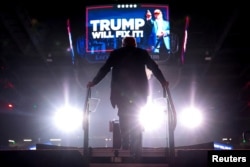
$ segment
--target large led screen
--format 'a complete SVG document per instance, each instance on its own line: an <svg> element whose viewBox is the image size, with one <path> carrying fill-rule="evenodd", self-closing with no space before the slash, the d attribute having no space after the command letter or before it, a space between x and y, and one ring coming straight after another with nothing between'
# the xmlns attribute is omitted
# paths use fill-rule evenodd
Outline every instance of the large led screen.
<svg viewBox="0 0 250 167"><path fill-rule="evenodd" d="M169 5L149 4L115 4L111 5L106 5L90 6L86 7L86 17L84 41L84 54L81 55L88 60L87 61L91 63L104 62L108 57L110 52L114 49L121 47L122 39L126 36L131 36L135 37L137 42L137 46L148 50L153 59L157 61L165 61L168 59L170 51L170 32L169 9Z"/></svg>

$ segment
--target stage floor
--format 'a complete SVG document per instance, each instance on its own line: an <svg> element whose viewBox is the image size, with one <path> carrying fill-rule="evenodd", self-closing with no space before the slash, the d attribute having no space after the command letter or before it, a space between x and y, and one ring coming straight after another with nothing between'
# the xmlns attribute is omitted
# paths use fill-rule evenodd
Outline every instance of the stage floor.
<svg viewBox="0 0 250 167"><path fill-rule="evenodd" d="M166 148L142 148L142 155L140 159L135 159L131 156L129 151L126 151L109 148L91 148L88 157L84 156L83 149L70 148L54 149L43 148L45 149L31 150L4 150L0 151L0 160L1 164L5 167L16 167L20 166L29 167L91 167L191 167L202 167L207 165L207 150L177 150L175 153L174 163L171 163Z"/></svg>
<svg viewBox="0 0 250 167"><path fill-rule="evenodd" d="M67 147L57 146L53 145L49 145L37 144L36 150L4 150L0 151L0 160L4 165L6 167L20 166L53 167L120 167L185 167L202 167L207 165L208 150L214 150L209 146L213 145L210 143L206 149L201 147L193 148L186 147L184 148L174 148L174 155L168 156L170 155L169 148L141 148L141 155L140 159L135 159L131 154L129 150L125 150L117 149L111 147L99 148L88 148L88 151L86 155L83 155L87 152L83 148Z"/></svg>
<svg viewBox="0 0 250 167"><path fill-rule="evenodd" d="M37 144L36 146L36 150L20 150L16 149L6 150L0 150L0 166L9 167L21 166L28 167L87 167L156 167L204 167L208 165L208 154L209 150L214 150L214 142L210 142L197 145L178 147L174 147L174 155L169 156L170 152L169 148L147 148L143 147L141 150L141 155L140 159L135 159L128 150L123 150L117 149L110 147L101 148L97 147L93 148L88 148L87 152L82 148L71 147L67 147L51 145ZM241 149L250 150L248 147L241 148L235 147L236 150Z"/></svg>
<svg viewBox="0 0 250 167"><path fill-rule="evenodd" d="M124 150L112 148L89 148L88 153L88 159L90 166L96 167L107 166L119 166L123 167L127 166L140 167L169 167L173 165L169 165L174 163L174 166L175 167L191 167L189 166L195 167L196 165L200 167L206 165L207 159L207 151L211 149L212 144L211 143L207 144L206 143L207 149L201 147L195 148L174 148L174 155L170 156L170 152L169 148L165 147L155 148L148 148L143 147L141 151L141 158L138 160L133 159L133 158L128 150ZM49 149L60 149L63 147L51 146L41 145L36 147L38 150ZM84 148L67 148L67 147L63 149L75 149L84 157Z"/></svg>

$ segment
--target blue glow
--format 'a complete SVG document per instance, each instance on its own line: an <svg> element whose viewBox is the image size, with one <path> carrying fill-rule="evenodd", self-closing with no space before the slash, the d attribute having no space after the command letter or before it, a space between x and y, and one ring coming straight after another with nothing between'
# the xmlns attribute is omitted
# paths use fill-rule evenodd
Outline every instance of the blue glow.
<svg viewBox="0 0 250 167"><path fill-rule="evenodd" d="M219 143L214 143L214 149L217 150L232 150L233 148L233 146L225 144Z"/></svg>

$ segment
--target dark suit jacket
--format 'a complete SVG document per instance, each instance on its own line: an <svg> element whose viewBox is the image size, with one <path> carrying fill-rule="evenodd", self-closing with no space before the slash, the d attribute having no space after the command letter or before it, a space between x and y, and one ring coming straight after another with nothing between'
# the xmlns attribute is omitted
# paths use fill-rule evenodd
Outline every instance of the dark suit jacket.
<svg viewBox="0 0 250 167"><path fill-rule="evenodd" d="M111 90L111 94L110 98L112 106L114 107L117 105L119 108L119 104L130 101L131 102L137 102L139 101L145 103L147 99L149 92L149 85L145 69L146 66L152 71L154 75L160 82L162 84L166 81L163 75L155 61L151 58L147 51L143 49L135 47L122 47L111 52L109 57L103 66L99 70L96 76L94 77L93 82L95 84L99 83L106 75L112 69Z"/></svg>

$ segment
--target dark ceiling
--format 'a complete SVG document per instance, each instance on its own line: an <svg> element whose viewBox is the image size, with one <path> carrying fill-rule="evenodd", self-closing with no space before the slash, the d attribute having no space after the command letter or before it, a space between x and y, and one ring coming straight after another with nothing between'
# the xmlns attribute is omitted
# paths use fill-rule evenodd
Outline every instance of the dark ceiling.
<svg viewBox="0 0 250 167"><path fill-rule="evenodd" d="M170 17L173 32L181 38L184 30L185 19L188 15L190 19L190 24L188 30L188 34L185 65L179 65L177 62L174 66L181 71L181 81L177 87L185 87L185 84L195 81L190 80L195 77L199 87L201 87L200 96L206 96L213 99L214 106L220 106L221 110L239 113L244 117L246 113L249 115L250 100L249 97L250 82L249 55L250 50L249 45L249 15L247 10L243 4L239 2L219 4L214 1L190 1L172 0L166 2L170 7ZM125 1L108 1L103 2L97 0L91 1L88 1L72 3L66 2L61 2L57 4L50 4L41 1L37 1L25 3L16 3L5 6L1 6L0 31L0 58L1 62L0 91L0 100L5 101L15 101L28 103L24 101L40 99L34 95L34 84L45 85L47 89L52 89L52 84L55 86L60 83L59 76L68 75L72 69L72 65L70 59L70 53L65 52L65 48L69 47L69 42L66 27L66 21L69 17L75 25L79 24L78 30L72 33L77 34L82 32L76 32L85 25L81 22L84 17L84 8L86 4L111 3L124 3ZM49 62L49 55L53 55L53 63ZM126 1L126 3L136 1ZM17 96L21 99L16 100ZM84 85L86 81L81 82Z"/></svg>

